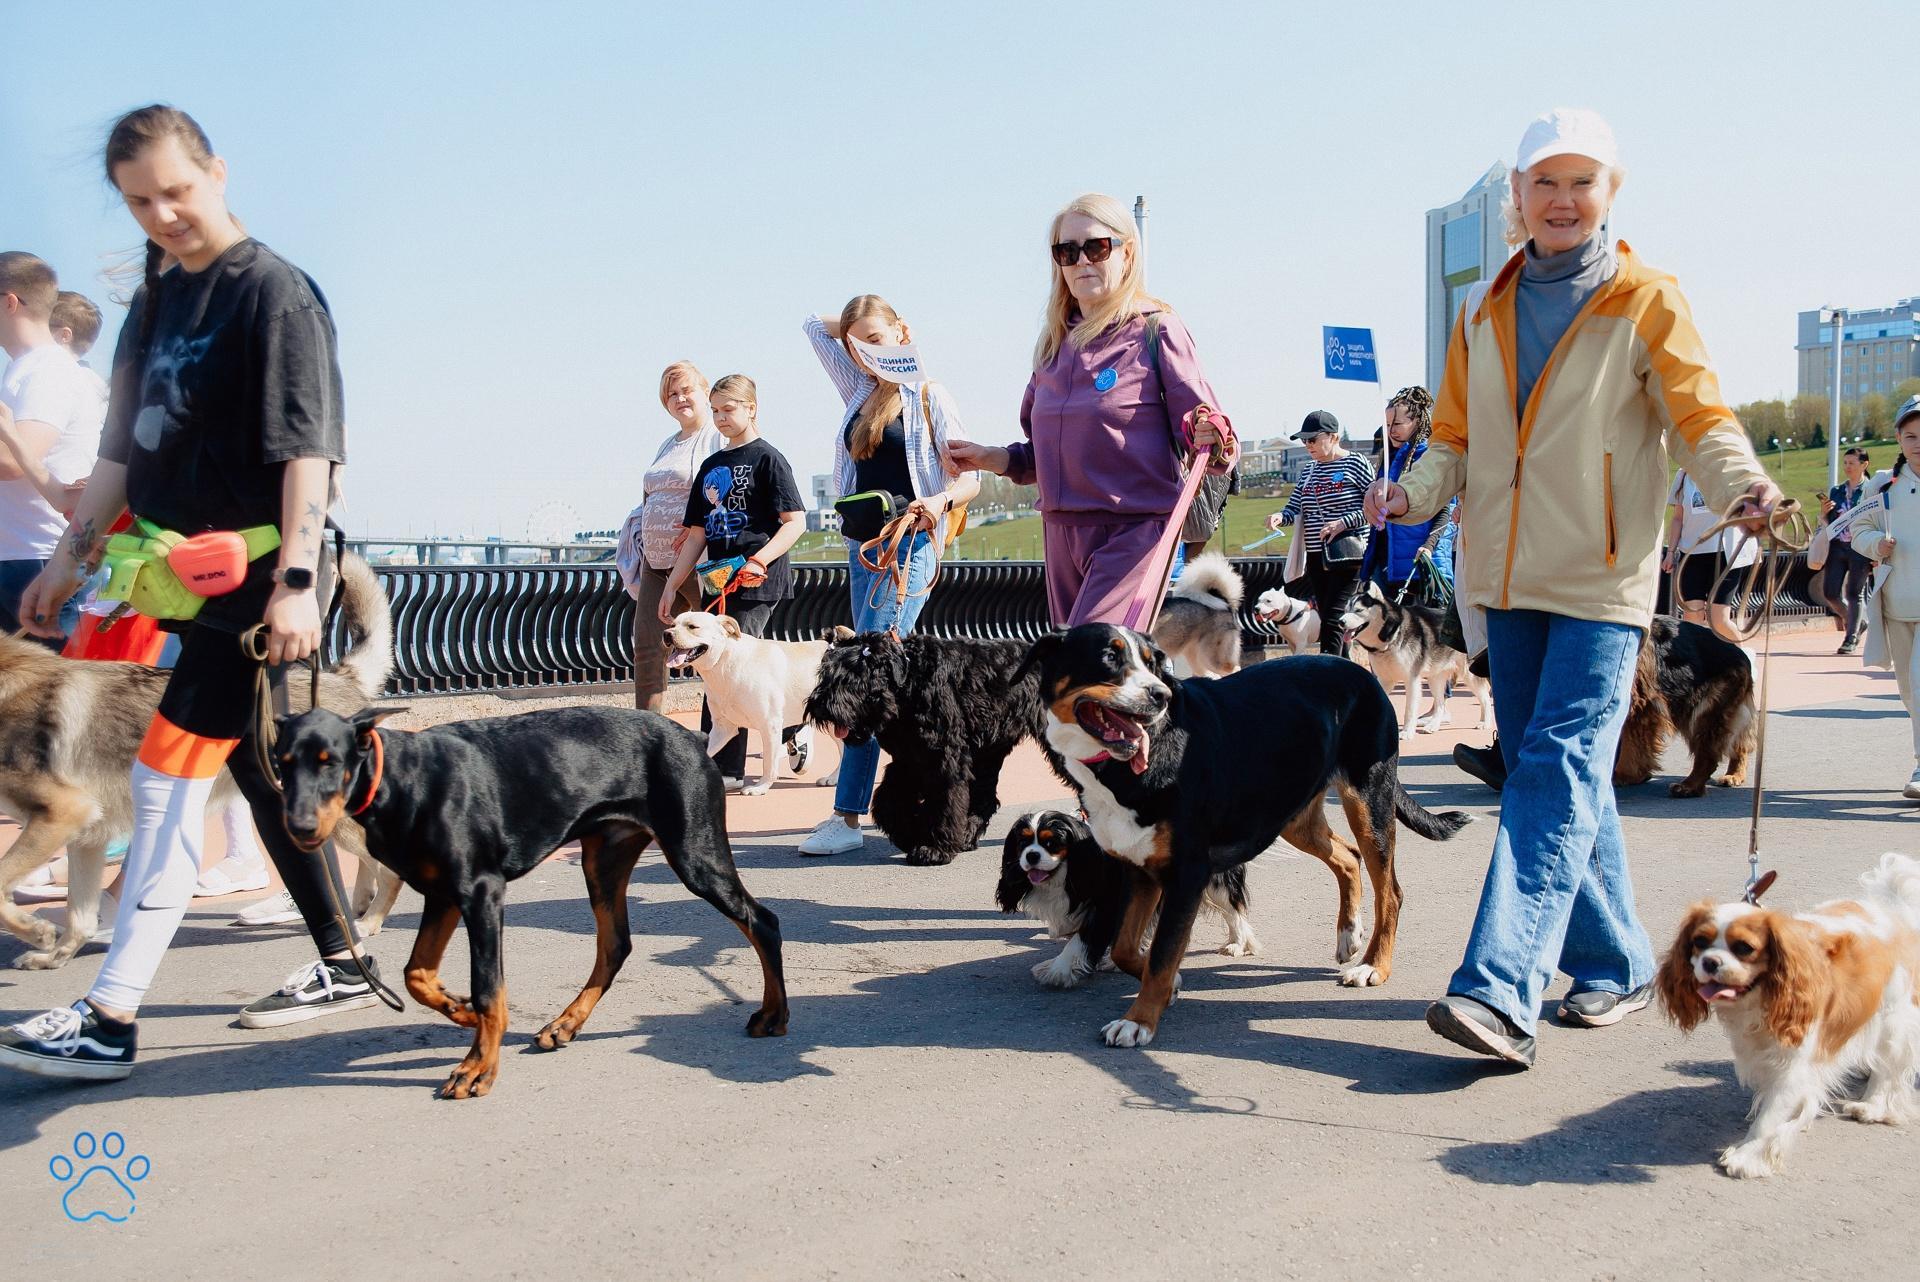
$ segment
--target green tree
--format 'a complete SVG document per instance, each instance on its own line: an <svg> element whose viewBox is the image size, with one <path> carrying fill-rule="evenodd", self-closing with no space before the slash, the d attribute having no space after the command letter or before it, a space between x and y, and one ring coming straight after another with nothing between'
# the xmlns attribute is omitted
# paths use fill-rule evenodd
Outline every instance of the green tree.
<svg viewBox="0 0 1920 1282"><path fill-rule="evenodd" d="M1771 448L1771 441L1788 433L1790 421L1786 402L1775 399L1751 402L1734 408L1734 412L1746 431L1756 450Z"/></svg>
<svg viewBox="0 0 1920 1282"><path fill-rule="evenodd" d="M1909 378L1896 385L1889 399L1892 406L1896 408L1912 397L1920 394L1920 378Z"/></svg>
<svg viewBox="0 0 1920 1282"><path fill-rule="evenodd" d="M1806 443L1810 448L1821 449L1826 447L1828 438L1824 425L1815 424L1812 429L1810 437Z"/></svg>
<svg viewBox="0 0 1920 1282"><path fill-rule="evenodd" d="M1803 443L1810 435L1814 427L1823 425L1828 421L1830 401L1828 397L1815 395L1801 395L1795 397L1789 407L1790 428L1792 436Z"/></svg>
<svg viewBox="0 0 1920 1282"><path fill-rule="evenodd" d="M1863 436L1870 439L1878 436L1890 421L1892 409L1886 396L1878 393L1869 393L1856 403L1856 417L1849 431L1850 435Z"/></svg>

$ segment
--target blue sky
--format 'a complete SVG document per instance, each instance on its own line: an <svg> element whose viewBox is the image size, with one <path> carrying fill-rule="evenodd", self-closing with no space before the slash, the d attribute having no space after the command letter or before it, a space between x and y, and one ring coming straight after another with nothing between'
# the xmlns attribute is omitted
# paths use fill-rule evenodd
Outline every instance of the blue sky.
<svg viewBox="0 0 1920 1282"><path fill-rule="evenodd" d="M11 5L0 19L10 73L0 84L0 242L49 258L67 284L105 301L104 256L135 246L138 233L99 175L98 147L119 110L164 99L195 113L231 166L230 203L252 231L319 279L339 320L350 424L349 516L356 533L520 533L541 504L570 504L583 528L615 525L636 500L640 475L669 426L654 397L659 369L679 357L760 382L763 429L806 476L826 470L839 402L798 331L802 314L879 291L906 315L977 440L1011 440L1047 281L1044 237L1051 212L1083 189L1150 199L1151 284L1191 326L1224 406L1249 436L1289 431L1319 406L1364 431L1379 420L1373 388L1320 378L1321 324L1374 326L1390 387L1420 378L1424 210L1455 199L1494 159L1509 158L1528 117L1555 105L1591 105L1613 121L1630 173L1613 225L1648 261L1678 274L1733 400L1792 392L1794 312L1831 300L1865 307L1920 292L1920 243L1908 226L1920 199L1908 104L1920 6L1849 3L1815 22L1806 4L1527 4L813 4L176 4Z"/></svg>

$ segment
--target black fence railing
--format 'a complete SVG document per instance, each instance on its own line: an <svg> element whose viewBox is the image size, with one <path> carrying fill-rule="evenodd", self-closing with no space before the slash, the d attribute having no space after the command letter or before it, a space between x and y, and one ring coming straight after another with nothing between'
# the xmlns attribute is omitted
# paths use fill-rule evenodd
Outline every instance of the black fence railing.
<svg viewBox="0 0 1920 1282"><path fill-rule="evenodd" d="M396 665L386 693L392 696L540 689L631 681L635 603L623 590L613 567L602 564L374 567L393 605ZM1033 639L1049 627L1040 562L953 562L945 564L916 630L935 636ZM785 640L807 639L851 618L846 567L820 564L797 564L795 595L774 610L768 635ZM1241 623L1248 646L1276 644L1279 630L1252 617L1258 594L1281 583L1284 562L1277 557L1235 560L1247 588ZM1793 557L1776 611L1785 618L1821 612L1803 557ZM338 655L343 640L337 628L328 655ZM1666 586L1663 580L1659 607L1665 609Z"/></svg>

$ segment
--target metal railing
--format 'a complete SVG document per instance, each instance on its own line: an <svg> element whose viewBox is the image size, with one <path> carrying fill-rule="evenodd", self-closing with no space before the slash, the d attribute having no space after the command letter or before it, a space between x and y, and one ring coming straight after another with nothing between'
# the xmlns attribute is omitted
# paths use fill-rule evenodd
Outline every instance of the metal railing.
<svg viewBox="0 0 1920 1282"><path fill-rule="evenodd" d="M386 692L391 697L574 687L631 681L635 607L610 564L558 564L477 566L374 566L393 606L396 666ZM1041 562L951 562L945 564L916 630L933 636L1032 639L1048 630L1048 615ZM782 640L812 639L826 628L851 621L845 565L797 564L794 595L774 610L767 635ZM1281 583L1284 562L1278 557L1234 560L1247 588L1240 620L1246 643L1254 648L1279 643L1279 630L1252 617L1258 594ZM1803 556L1794 556L1776 612L1784 618L1821 613ZM337 624L328 653L338 655L345 637ZM1666 583L1663 578L1659 608L1665 609Z"/></svg>

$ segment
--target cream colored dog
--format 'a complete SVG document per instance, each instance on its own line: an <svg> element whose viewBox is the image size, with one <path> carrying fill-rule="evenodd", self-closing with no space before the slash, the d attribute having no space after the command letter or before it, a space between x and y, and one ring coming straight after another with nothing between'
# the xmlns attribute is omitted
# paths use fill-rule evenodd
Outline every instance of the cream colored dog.
<svg viewBox="0 0 1920 1282"><path fill-rule="evenodd" d="M713 723L708 745L709 756L717 754L743 727L759 735L763 765L761 777L741 790L749 796L767 793L779 776L783 756L783 727L799 725L793 754L801 764L812 756L813 728L804 717L804 702L817 683L820 661L827 647L825 642L777 642L746 635L733 618L695 611L680 614L666 633L669 667L691 666L702 678Z"/></svg>

